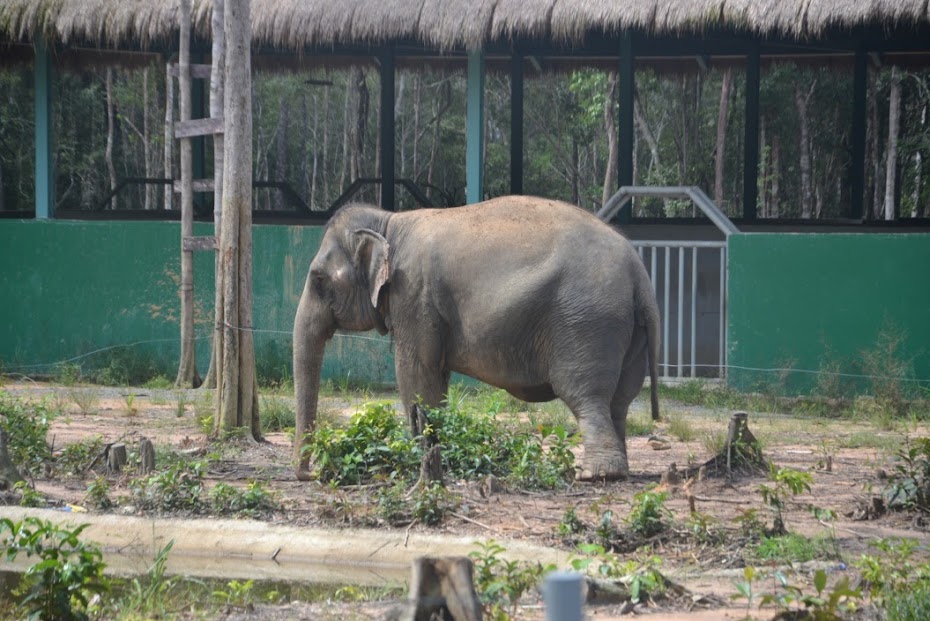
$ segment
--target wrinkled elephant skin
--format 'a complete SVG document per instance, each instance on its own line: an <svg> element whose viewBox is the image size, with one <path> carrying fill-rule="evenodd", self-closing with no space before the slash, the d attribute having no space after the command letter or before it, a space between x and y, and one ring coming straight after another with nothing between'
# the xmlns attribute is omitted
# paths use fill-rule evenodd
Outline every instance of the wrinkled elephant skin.
<svg viewBox="0 0 930 621"><path fill-rule="evenodd" d="M401 398L408 413L417 398L429 406L438 406L444 398L452 370L506 390L522 400L538 402L561 397L578 420L586 453L578 479L621 479L629 475L624 432L628 407L643 385L647 369L652 380L652 414L657 419L656 368L659 313L651 283L637 252L625 238L589 213L565 203L529 197L504 197L471 206L394 213L363 205L345 206L332 217L310 268L294 323L294 369L297 410L295 453L298 479L309 478L309 463L300 450L315 421L323 351L335 330L392 332L395 345L396 375Z"/></svg>

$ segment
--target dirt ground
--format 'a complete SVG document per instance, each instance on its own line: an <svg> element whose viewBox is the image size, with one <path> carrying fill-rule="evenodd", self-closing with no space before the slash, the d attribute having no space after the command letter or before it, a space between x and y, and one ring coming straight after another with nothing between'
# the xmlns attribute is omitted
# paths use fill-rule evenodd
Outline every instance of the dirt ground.
<svg viewBox="0 0 930 621"><path fill-rule="evenodd" d="M521 540L568 550L572 545L558 534L557 526L570 506L581 520L593 527L605 510L612 510L618 525L629 512L631 497L651 484L657 484L673 462L680 471L709 459L704 437L724 431L732 413L662 401L664 419L687 421L694 438L684 442L673 436L666 421L651 433L665 441L659 451L648 435L628 437L631 479L607 484L577 484L558 492L499 491L485 496L476 483L450 482L450 488L463 498L459 510L436 527L379 525L370 510L374 491L365 487L334 490L324 484L296 482L291 472L291 440L283 433L269 433L263 443L237 442L221 450L221 459L211 460L206 479L212 484L222 481L239 485L257 479L274 492L284 508L269 519L275 523L340 529L359 526L447 534L502 542ZM842 560L812 561L788 569L799 583L809 585L814 569L824 568L832 581L844 576L859 580L851 562L870 550L869 544L878 538L909 537L927 543L926 525L912 515L890 513L864 520L860 510L884 485L881 475L892 470L893 453L909 436L926 435L927 427L903 423L888 431L866 421L835 420L749 412L750 427L762 443L764 455L778 465L813 473L813 491L788 502L784 518L790 531L809 536L829 534L828 525L813 517L810 506L834 510L838 516L834 530ZM658 619L698 621L744 617L746 604L731 599L749 557L734 520L744 510L758 508L760 519L771 521L757 488L768 480L762 475L696 479L684 484L666 486L674 522L671 534L653 539L651 553L662 558L661 572L688 590L690 595L634 611ZM1 390L28 399L49 399L66 413L53 422L49 436L55 449L98 435L106 442L151 439L158 450L217 452L217 445L208 443L197 418L209 409L209 397L195 391L156 390L139 388L63 387L32 383L7 383ZM392 604L379 602L362 604L294 603L278 606L260 606L251 612L231 610L224 619L256 619L345 618L380 618ZM57 505L83 505L90 476L36 481L36 489ZM697 511L712 517L712 526L723 534L721 542L700 544L687 534L688 495L694 495ZM321 411L347 417L356 410L358 397L330 396L321 400ZM589 605L586 614L591 619L610 619L624 612L620 604ZM127 479L109 476L112 497L129 495ZM541 602L532 600L520 610L521 618L543 618ZM755 618L771 618L775 611L752 607ZM84 392L92 403L84 414L78 404ZM644 418L647 404L636 401L632 409ZM766 571L775 570L775 564L760 560L752 562ZM379 399L397 399L395 394L376 395ZM289 396L273 396L292 403ZM828 456L833 468L825 468Z"/></svg>

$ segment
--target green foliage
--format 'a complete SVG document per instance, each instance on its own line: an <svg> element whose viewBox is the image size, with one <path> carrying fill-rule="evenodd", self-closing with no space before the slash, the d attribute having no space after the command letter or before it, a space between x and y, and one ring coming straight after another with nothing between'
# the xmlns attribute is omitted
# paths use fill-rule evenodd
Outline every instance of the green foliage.
<svg viewBox="0 0 930 621"><path fill-rule="evenodd" d="M107 510L113 507L113 502L109 496L110 488L106 479L98 476L88 485L85 501L90 507L100 510Z"/></svg>
<svg viewBox="0 0 930 621"><path fill-rule="evenodd" d="M887 621L924 621L930 618L930 583L922 582L903 592L891 592L883 596L885 617Z"/></svg>
<svg viewBox="0 0 930 621"><path fill-rule="evenodd" d="M38 403L27 402L0 390L0 426L7 435L10 457L24 475L29 474L34 476L39 474L52 456L47 441L49 426L58 413L49 408L46 402Z"/></svg>
<svg viewBox="0 0 930 621"><path fill-rule="evenodd" d="M164 390L171 389L174 384L173 380L164 375L159 374L142 383L142 387L153 390Z"/></svg>
<svg viewBox="0 0 930 621"><path fill-rule="evenodd" d="M133 578L128 584L127 594L123 598L120 608L137 612L141 618L148 619L161 618L165 617L167 596L174 588L179 579L165 576L168 557L174 545L174 540L171 540L162 548L157 553L152 565L148 570L145 576L141 578Z"/></svg>
<svg viewBox="0 0 930 621"><path fill-rule="evenodd" d="M795 618L802 618L814 621L841 621L846 617L846 613L855 610L863 597L859 588L854 589L849 586L849 577L845 576L836 582L832 588L827 589L827 574L822 568L814 572L813 584L817 594L805 594L799 586L791 584L786 574L777 570L773 575L781 590L763 595L759 605L774 604L786 613L795 615Z"/></svg>
<svg viewBox="0 0 930 621"><path fill-rule="evenodd" d="M295 413L284 399L276 397L262 397L260 410L261 414L261 428L263 433L279 432L288 429L294 429L295 425Z"/></svg>
<svg viewBox="0 0 930 621"><path fill-rule="evenodd" d="M656 425L650 414L640 411L629 412L626 423L626 433L628 437L647 436L654 433Z"/></svg>
<svg viewBox="0 0 930 621"><path fill-rule="evenodd" d="M270 514L280 508L272 493L268 491L257 481L251 481L244 490L222 482L218 483L210 492L210 500L212 508L215 512L225 515L230 514L248 517L258 517Z"/></svg>
<svg viewBox="0 0 930 621"><path fill-rule="evenodd" d="M415 521L428 525L435 525L440 523L448 513L457 509L460 503L459 497L437 483L428 486L418 485L408 495L405 491L403 483L399 483L380 489L377 496L377 512L380 518L392 525L405 524Z"/></svg>
<svg viewBox="0 0 930 621"><path fill-rule="evenodd" d="M667 528L666 520L671 517L671 512L665 507L666 493L644 490L634 494L631 511L627 519L630 529L634 532L644 537L650 537L660 533Z"/></svg>
<svg viewBox="0 0 930 621"><path fill-rule="evenodd" d="M894 509L930 512L930 438L908 439L905 445L896 452L894 469L889 477L889 483L883 493L887 507Z"/></svg>
<svg viewBox="0 0 930 621"><path fill-rule="evenodd" d="M860 352L864 375L870 376L870 392L881 405L896 414L900 415L906 412L908 405L907 401L914 396L913 383L908 381L913 378L913 360L905 358L902 353L906 334L886 320L879 332L874 348Z"/></svg>
<svg viewBox="0 0 930 621"><path fill-rule="evenodd" d="M82 370L80 365L72 363L60 363L53 368L53 382L60 385L70 387L75 385L82 379Z"/></svg>
<svg viewBox="0 0 930 621"><path fill-rule="evenodd" d="M8 561L14 561L22 552L38 561L29 567L17 592L24 596L20 605L30 620L53 621L87 620L91 597L109 591L109 583L103 574L104 566L100 549L80 541L79 537L87 525L83 525L71 530L37 518L28 517L18 523L5 518L0 519L0 548Z"/></svg>
<svg viewBox="0 0 930 621"><path fill-rule="evenodd" d="M276 339L267 340L256 348L256 375L258 384L264 388L269 388L277 390L293 390L293 377L291 373L293 355L291 339L282 340Z"/></svg>
<svg viewBox="0 0 930 621"><path fill-rule="evenodd" d="M443 468L451 478L472 480L491 475L509 479L517 485L528 488L549 489L568 484L574 473L574 457L570 449L579 441L560 426L554 427L542 426L533 433L517 433L496 421L490 415L468 409L450 400L451 405L428 412L431 433L435 433L442 450ZM323 481L332 481L342 485L359 484L376 478L411 481L417 474L422 455L421 443L411 437L389 403L369 403L353 416L345 428L323 423L318 425L305 449L315 464L317 476Z"/></svg>
<svg viewBox="0 0 930 621"><path fill-rule="evenodd" d="M806 492L810 492L813 481L813 475L808 472L799 471L788 468L783 468L770 464L769 480L775 485L771 487L762 483L757 489L762 496L763 502L768 505L773 515L773 534L785 534L786 532L783 514L786 500Z"/></svg>
<svg viewBox="0 0 930 621"><path fill-rule="evenodd" d="M77 442L65 445L53 461L56 474L62 475L81 476L90 468L92 464L101 454L104 448L103 436L95 435Z"/></svg>
<svg viewBox="0 0 930 621"><path fill-rule="evenodd" d="M563 537L570 537L584 532L585 526L578 517L574 506L570 506L565 511L557 527L558 534Z"/></svg>
<svg viewBox="0 0 930 621"><path fill-rule="evenodd" d="M862 574L864 588L868 588L871 599L881 605L890 597L912 591L916 588L926 589L930 588L930 564L919 562L913 557L918 548L918 542L912 539L891 538L878 540L870 544L879 552L874 555L862 555L855 564Z"/></svg>
<svg viewBox="0 0 930 621"><path fill-rule="evenodd" d="M147 350L136 347L126 346L108 350L98 356L95 369L85 374L88 380L94 383L111 386L139 386L157 377L169 366L167 362L153 355Z"/></svg>
<svg viewBox="0 0 930 621"><path fill-rule="evenodd" d="M595 544L584 544L578 547L585 556L572 558L570 562L573 569L603 579L617 581L629 587L631 602L636 603L647 601L664 592L666 586L664 578L659 571L661 560L658 556L649 556L642 560L632 559L621 561L619 556L606 551L602 546Z"/></svg>
<svg viewBox="0 0 930 621"><path fill-rule="evenodd" d="M20 507L39 508L47 506L47 502L44 496L43 496L24 481L18 481L13 485L13 490L20 494Z"/></svg>
<svg viewBox="0 0 930 621"><path fill-rule="evenodd" d="M225 584L223 589L213 591L212 595L214 600L222 604L227 607L238 608L246 608L253 605L255 598L254 587L255 585L254 580L248 580L241 582L237 580L232 580Z"/></svg>
<svg viewBox="0 0 930 621"><path fill-rule="evenodd" d="M99 393L97 389L93 388L75 386L69 389L68 396L84 417L95 412L99 402Z"/></svg>
<svg viewBox="0 0 930 621"><path fill-rule="evenodd" d="M139 508L146 511L200 513L205 509L203 476L207 465L200 461L176 461L165 470L130 482L129 486L133 501Z"/></svg>
<svg viewBox="0 0 930 621"><path fill-rule="evenodd" d="M361 411L352 416L347 427L343 428L322 424L317 427L305 448L316 467L316 474L323 482L332 481L342 485L359 484L379 475L385 478L406 477L419 467L418 446L405 430L390 403L366 403Z"/></svg>
<svg viewBox="0 0 930 621"><path fill-rule="evenodd" d="M793 563L805 562L817 559L831 559L836 558L836 553L832 539L824 537L816 537L810 538L792 533L784 535L774 536L763 536L756 549L755 553L760 559Z"/></svg>
<svg viewBox="0 0 930 621"><path fill-rule="evenodd" d="M518 602L528 591L538 585L543 575L555 569L552 565L544 566L540 563L529 564L502 558L507 549L492 539L486 542L475 542L478 549L468 554L474 564L474 580L477 591L485 607L485 614L494 619L508 619L515 615Z"/></svg>
<svg viewBox="0 0 930 621"><path fill-rule="evenodd" d="M676 414L668 417L667 429L668 433L682 442L690 442L696 438L696 433L688 420Z"/></svg>

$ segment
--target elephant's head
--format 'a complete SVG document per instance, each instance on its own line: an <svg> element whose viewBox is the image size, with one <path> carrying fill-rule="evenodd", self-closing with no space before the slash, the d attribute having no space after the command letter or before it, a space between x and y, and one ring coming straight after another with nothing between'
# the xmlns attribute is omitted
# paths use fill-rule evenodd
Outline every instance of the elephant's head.
<svg viewBox="0 0 930 621"><path fill-rule="evenodd" d="M311 430L316 417L322 360L326 341L339 329L358 331L377 329L382 334L386 333L384 298L389 280L389 245L382 233L386 230L388 214L378 209L361 206L349 206L335 214L326 229L318 252L311 264L295 318L293 339L295 392L297 405L294 447L298 480L310 478L308 458L301 455L306 433Z"/></svg>

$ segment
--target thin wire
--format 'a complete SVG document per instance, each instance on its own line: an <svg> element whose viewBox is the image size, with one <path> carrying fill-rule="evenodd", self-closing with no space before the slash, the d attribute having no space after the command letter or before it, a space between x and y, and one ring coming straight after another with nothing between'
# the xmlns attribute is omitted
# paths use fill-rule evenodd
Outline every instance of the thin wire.
<svg viewBox="0 0 930 621"><path fill-rule="evenodd" d="M878 375L874 375L791 368L775 368L753 367L729 364L725 365L713 364L694 364L693 367L702 368L736 370L767 373L798 373L858 379L879 380L887 380L917 383L930 383L930 379L926 379ZM179 338L165 338L135 341L130 343L108 346L70 358L55 362L15 365L13 369L29 369L45 367L52 367L77 361L97 354L116 349L132 347L145 344L168 342L177 342ZM274 330L236 326L224 321L223 326L240 331L265 334L292 335L292 331ZM385 344L389 343L388 339L369 336L361 334L335 332L334 337L371 341ZM202 340L211 338L211 334L204 334L199 336L195 336L193 340ZM670 363L660 363L659 366L667 370L677 366Z"/></svg>
<svg viewBox="0 0 930 621"><path fill-rule="evenodd" d="M113 345L101 348L70 358L53 362L14 365L10 367L17 370L50 367L71 363L101 353L117 349L133 347L146 344L169 342L178 342L180 338L162 338L136 341L129 343ZM225 323L227 327L240 331L246 331L257 333L292 335L292 331L271 330L240 327ZM356 334L337 333L333 335L342 338L348 338L373 341L381 343L388 341L379 338ZM195 341L212 338L209 333L194 337Z"/></svg>

